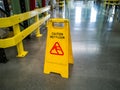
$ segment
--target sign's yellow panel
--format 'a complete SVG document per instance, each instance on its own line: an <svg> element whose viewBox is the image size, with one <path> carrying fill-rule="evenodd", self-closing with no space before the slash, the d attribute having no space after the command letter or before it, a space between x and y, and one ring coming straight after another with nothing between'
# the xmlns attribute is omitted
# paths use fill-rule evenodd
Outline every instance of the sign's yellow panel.
<svg viewBox="0 0 120 90"><path fill-rule="evenodd" d="M73 64L72 46L71 43L70 32L69 21L67 19L63 19L58 18L54 19L50 19L48 22L48 27L47 38L46 49L45 60L44 69L44 73L48 73L53 72L58 73L62 75L62 77L68 78L68 68L69 70L68 65L69 63Z"/></svg>

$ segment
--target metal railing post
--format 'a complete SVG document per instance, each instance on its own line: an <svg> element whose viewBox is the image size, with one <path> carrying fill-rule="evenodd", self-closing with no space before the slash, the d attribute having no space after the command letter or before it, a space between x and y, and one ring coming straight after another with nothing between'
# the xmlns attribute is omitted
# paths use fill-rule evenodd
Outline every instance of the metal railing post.
<svg viewBox="0 0 120 90"><path fill-rule="evenodd" d="M20 41L17 45L17 49L18 53L17 57L23 57L29 52L25 51L24 50L24 49L22 41ZM20 34L20 28L19 24L17 24L13 26L14 36L18 34L19 32Z"/></svg>
<svg viewBox="0 0 120 90"><path fill-rule="evenodd" d="M40 29L39 26L36 30L36 37L41 37L43 35L40 33ZM35 22L38 22L39 20L39 14L35 16Z"/></svg>

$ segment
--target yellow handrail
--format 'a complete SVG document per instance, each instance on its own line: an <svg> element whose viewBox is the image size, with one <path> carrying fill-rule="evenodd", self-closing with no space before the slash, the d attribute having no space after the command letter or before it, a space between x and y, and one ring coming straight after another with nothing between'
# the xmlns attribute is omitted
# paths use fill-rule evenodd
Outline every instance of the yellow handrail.
<svg viewBox="0 0 120 90"><path fill-rule="evenodd" d="M119 0L105 0L104 3L106 5L120 5Z"/></svg>
<svg viewBox="0 0 120 90"><path fill-rule="evenodd" d="M104 0L107 1L114 1L112 2L116 1L120 1L118 0Z"/></svg>
<svg viewBox="0 0 120 90"><path fill-rule="evenodd" d="M18 56L19 57L24 57L27 53L27 51L24 51L22 40L34 31L36 30L36 37L40 37L41 36L39 28L40 26L41 25L50 18L50 15L48 14L43 17L44 18L39 19L39 14L44 13L50 9L50 6L45 7L40 9L37 9L32 11L21 14L16 15L9 17L4 18L0 18L0 28L3 28L12 26L13 28L14 36L9 38L1 39L0 40L0 48L5 48L15 46L17 46ZM31 25L25 29L21 31L20 28L19 23L20 23L31 18L35 17L33 18L35 18L35 22Z"/></svg>
<svg viewBox="0 0 120 90"><path fill-rule="evenodd" d="M13 26L14 25L22 22L35 16L49 10L51 8L48 6L40 9L37 9L32 11L21 14L15 15L10 17L0 18L0 28Z"/></svg>

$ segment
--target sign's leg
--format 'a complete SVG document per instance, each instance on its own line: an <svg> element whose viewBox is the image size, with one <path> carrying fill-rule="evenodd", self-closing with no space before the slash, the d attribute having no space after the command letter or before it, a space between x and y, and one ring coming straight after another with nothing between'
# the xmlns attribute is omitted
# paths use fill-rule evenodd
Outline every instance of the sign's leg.
<svg viewBox="0 0 120 90"><path fill-rule="evenodd" d="M69 74L68 75L69 69L69 65L67 64L62 65L60 64L53 63L45 62L44 69L44 73L46 74L50 74L50 72L58 73L59 74L64 78L68 78Z"/></svg>

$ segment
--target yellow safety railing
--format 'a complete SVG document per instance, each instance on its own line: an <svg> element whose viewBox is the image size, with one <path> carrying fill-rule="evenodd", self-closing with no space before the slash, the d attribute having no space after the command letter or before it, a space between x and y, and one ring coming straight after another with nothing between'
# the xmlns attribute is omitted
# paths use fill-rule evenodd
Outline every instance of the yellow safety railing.
<svg viewBox="0 0 120 90"><path fill-rule="evenodd" d="M59 4L60 7L64 7L64 1L60 1Z"/></svg>
<svg viewBox="0 0 120 90"><path fill-rule="evenodd" d="M64 7L65 1L66 0L56 0L57 7L58 6L62 8Z"/></svg>
<svg viewBox="0 0 120 90"><path fill-rule="evenodd" d="M15 36L3 39L0 39L0 48L5 48L15 46L17 46L18 55L16 56L20 57L24 57L28 52L23 50L25 49L24 48L23 45L22 40L34 31L36 30L36 37L39 37L43 34L40 34L40 25L41 25L51 17L49 16L51 15L47 14L47 12L50 8L50 6L49 6L42 8L33 10L33 11L28 12L20 14L14 15L10 17L2 18L0 18L0 28L13 27L13 31L14 35ZM31 18L35 18L35 22L25 29L21 31L20 28L19 22L20 23L24 22L23 21L31 19ZM45 16L39 19L39 15L43 13L45 13Z"/></svg>
<svg viewBox="0 0 120 90"><path fill-rule="evenodd" d="M120 5L119 0L105 0L104 3L106 5Z"/></svg>

